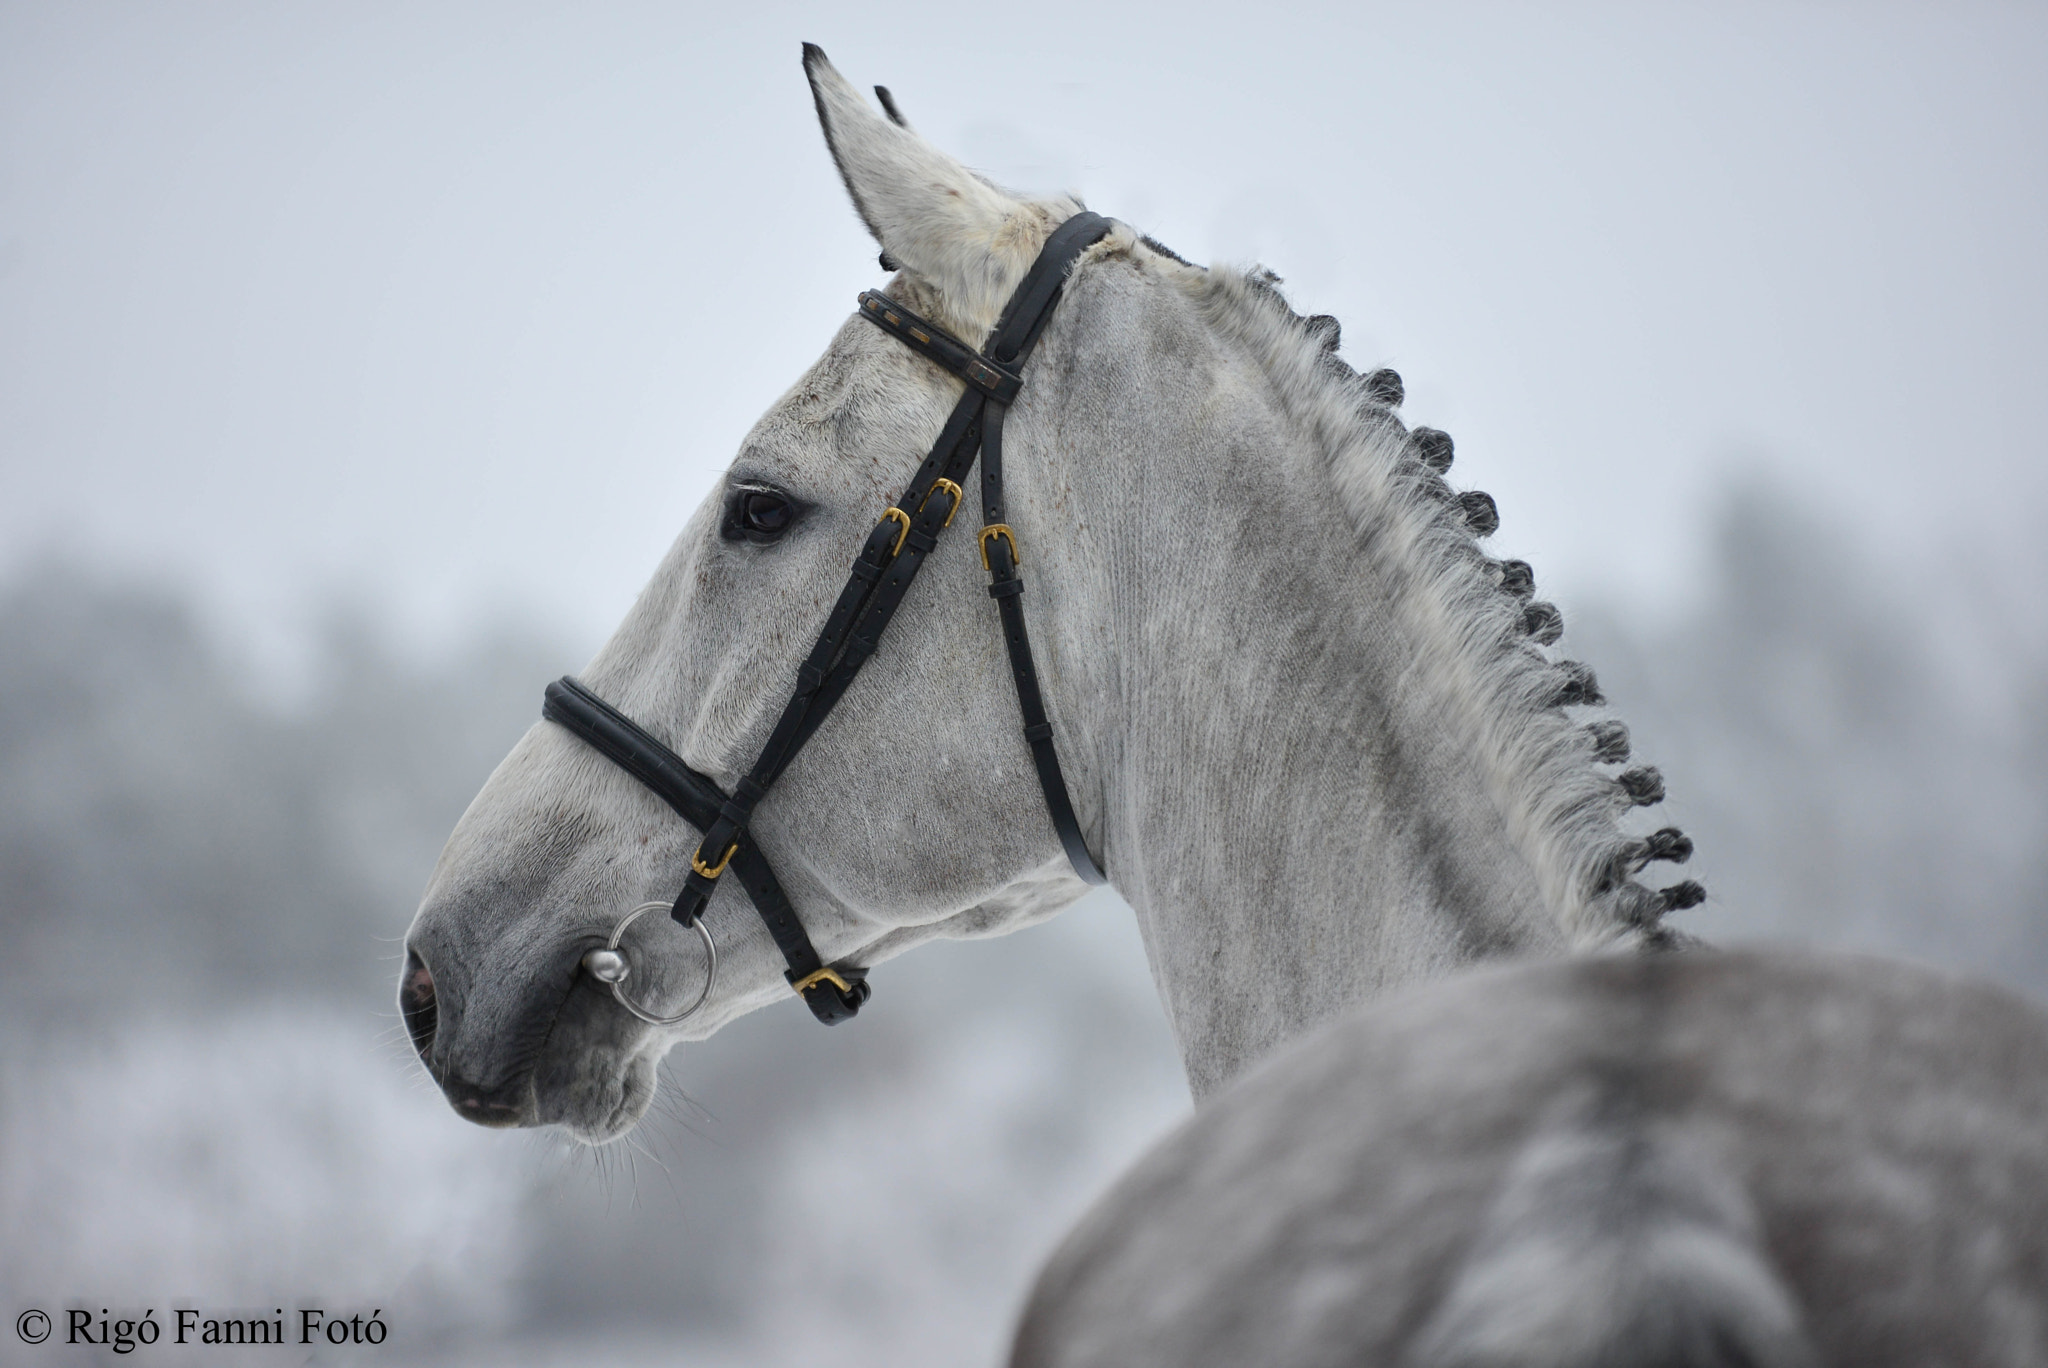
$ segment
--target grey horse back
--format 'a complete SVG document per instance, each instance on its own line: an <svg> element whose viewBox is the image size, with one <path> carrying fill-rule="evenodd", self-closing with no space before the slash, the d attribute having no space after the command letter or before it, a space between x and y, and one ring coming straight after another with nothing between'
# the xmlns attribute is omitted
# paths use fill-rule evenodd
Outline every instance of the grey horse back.
<svg viewBox="0 0 2048 1368"><path fill-rule="evenodd" d="M1092 1209L1043 1271L1018 1333L1013 1368L1386 1365L1390 1368L1644 1368L2048 1364L2048 1012L1993 987L1881 960L1796 953L1699 953L1544 964L1469 975L1373 1007L1298 1042L1211 1099Z"/></svg>

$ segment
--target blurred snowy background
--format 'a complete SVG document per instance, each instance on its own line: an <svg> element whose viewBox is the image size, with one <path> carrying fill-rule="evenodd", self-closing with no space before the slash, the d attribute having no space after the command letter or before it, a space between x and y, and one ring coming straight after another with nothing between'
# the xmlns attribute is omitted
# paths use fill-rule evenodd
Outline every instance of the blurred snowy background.
<svg viewBox="0 0 2048 1368"><path fill-rule="evenodd" d="M391 1009L398 942L442 837L555 677L588 657L758 414L817 351L876 270L813 127L796 44L818 40L856 83L888 82L924 132L1009 184L1072 187L1195 258L1268 262L1300 309L1338 314L1353 364L1403 370L1410 417L1454 432L1461 480L1500 499L1500 552L1526 557L1669 789L1714 900L1685 923L1720 939L1766 935L1907 952L2048 993L2048 604L2031 534L2048 486L2048 13L2026 6L1340 7L1182 14L1052 6L1032 19L952 8L430 5L0 4L0 1284L8 1317L30 1306L384 1309L387 1362L990 1364L1033 1264L1098 1187L1185 1109L1186 1096L1129 917L1110 896L1006 941L931 947L888 965L859 1024L823 1032L792 1001L671 1059L659 1116L605 1152L463 1126L424 1082ZM4 1337L0 1363L98 1361Z"/></svg>

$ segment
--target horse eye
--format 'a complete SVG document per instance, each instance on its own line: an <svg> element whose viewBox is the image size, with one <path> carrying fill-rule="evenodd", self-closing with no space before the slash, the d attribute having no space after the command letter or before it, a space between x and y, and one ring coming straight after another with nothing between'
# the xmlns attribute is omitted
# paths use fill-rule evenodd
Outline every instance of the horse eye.
<svg viewBox="0 0 2048 1368"><path fill-rule="evenodd" d="M789 500L780 494L762 491L754 491L747 494L742 502L742 517L747 530L771 536L777 535L786 530L793 518L794 510Z"/></svg>
<svg viewBox="0 0 2048 1368"><path fill-rule="evenodd" d="M727 537L733 539L743 538L756 544L767 544L779 539L796 521L800 509L794 501L778 491L767 489L745 489L738 492L729 509L725 529Z"/></svg>

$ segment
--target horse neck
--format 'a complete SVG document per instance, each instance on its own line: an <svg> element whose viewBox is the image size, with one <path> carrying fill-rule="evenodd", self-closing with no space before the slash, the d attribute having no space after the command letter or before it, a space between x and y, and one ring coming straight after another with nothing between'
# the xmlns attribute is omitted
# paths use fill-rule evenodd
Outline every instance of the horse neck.
<svg viewBox="0 0 2048 1368"><path fill-rule="evenodd" d="M1186 303L1130 270L1103 269L1076 280L1040 414L1053 439L1030 444L1048 458L1013 462L1020 505L1068 510L1039 536L1050 603L1036 614L1050 640L1055 710L1080 736L1076 793L1105 850L1114 883L1138 915L1152 967L1198 1098L1278 1043L1389 988L1492 955L1564 949L1569 940L1464 733L1448 716L1459 703L1421 667L1412 624L1390 601L1409 587L1365 555L1356 514L1339 495L1330 455L1285 407L1265 366Z"/></svg>

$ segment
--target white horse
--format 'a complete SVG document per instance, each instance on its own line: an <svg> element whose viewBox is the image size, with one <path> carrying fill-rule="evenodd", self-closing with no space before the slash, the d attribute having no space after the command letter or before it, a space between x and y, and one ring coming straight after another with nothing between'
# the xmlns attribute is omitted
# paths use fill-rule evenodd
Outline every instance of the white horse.
<svg viewBox="0 0 2048 1368"><path fill-rule="evenodd" d="M1212 1097L1086 1215L1042 1275L1017 1339L1012 1368L1284 1368L1371 1364L1402 1368L1887 1368L2048 1365L2048 1012L2003 991L1910 966L1844 957L1708 953L1581 960L1476 972L1375 1006L1293 1044Z"/></svg>
<svg viewBox="0 0 2048 1368"><path fill-rule="evenodd" d="M1491 499L1447 485L1451 439L1399 421L1400 379L1339 361L1336 321L1295 315L1264 272L1196 267L1119 223L1074 262L1007 421L1008 522L1025 571L1039 676L1083 839L1136 914L1194 1093L1200 1098L1277 1045L1386 991L1492 958L1671 943L1661 915L1698 899L1697 884L1655 890L1635 880L1648 862L1690 853L1676 831L1628 835L1621 819L1663 795L1655 770L1624 770L1626 729L1602 717L1591 671L1553 656L1557 611L1533 598L1530 568L1481 549L1497 520ZM701 1011L678 1026L651 1025L622 1009L585 963L630 910L684 884L700 835L564 727L542 722L518 743L457 825L410 931L401 1000L421 1055L459 1113L490 1125L558 1124L592 1142L623 1134L647 1108L661 1054L789 991L776 947L732 879L721 880L701 922L721 964ZM970 525L942 538L872 662L745 826L745 841L779 872L803 927L828 966L868 968L932 938L997 935L1053 915L1083 892L1048 819L1018 719L1018 699ZM760 751L851 563L963 394L956 376L856 316L759 423L582 681L728 790ZM977 345L1073 200L1021 198L994 187L867 102L811 47L804 59L826 140L856 209L882 246L890 299ZM658 1013L690 1002L707 980L698 940L655 917L627 937L635 994ZM582 491L604 517L636 516L631 490ZM757 320L701 319L738 335Z"/></svg>

